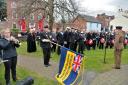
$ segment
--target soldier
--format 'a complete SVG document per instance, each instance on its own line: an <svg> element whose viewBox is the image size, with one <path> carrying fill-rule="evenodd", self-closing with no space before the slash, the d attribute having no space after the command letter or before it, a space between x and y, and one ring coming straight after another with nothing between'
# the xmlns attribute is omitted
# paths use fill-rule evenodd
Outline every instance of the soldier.
<svg viewBox="0 0 128 85"><path fill-rule="evenodd" d="M124 46L123 45L125 33L126 32L122 31L122 27L121 26L117 26L115 32L115 40L114 47L115 51L114 49L115 63L115 67L113 68L118 69L120 69L121 60L121 56L122 52Z"/></svg>
<svg viewBox="0 0 128 85"><path fill-rule="evenodd" d="M48 26L45 26L44 29L44 33L43 31L40 35L41 41L41 47L43 51L44 59L44 63L45 67L46 67L50 66L49 62L51 53L51 43L50 42L52 41L50 41L52 37L50 32Z"/></svg>

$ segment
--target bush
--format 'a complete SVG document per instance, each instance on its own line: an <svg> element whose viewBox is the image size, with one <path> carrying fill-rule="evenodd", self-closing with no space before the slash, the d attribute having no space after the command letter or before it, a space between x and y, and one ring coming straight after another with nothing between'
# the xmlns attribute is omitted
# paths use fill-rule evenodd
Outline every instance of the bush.
<svg viewBox="0 0 128 85"><path fill-rule="evenodd" d="M20 29L16 28L12 28L14 29L11 29L11 32L13 36L17 37L18 35L19 32L20 34Z"/></svg>

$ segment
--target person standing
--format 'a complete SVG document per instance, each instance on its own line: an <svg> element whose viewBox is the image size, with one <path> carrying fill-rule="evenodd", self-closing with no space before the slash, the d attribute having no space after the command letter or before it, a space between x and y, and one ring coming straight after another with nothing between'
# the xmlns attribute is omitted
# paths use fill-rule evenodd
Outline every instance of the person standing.
<svg viewBox="0 0 128 85"><path fill-rule="evenodd" d="M10 30L8 29L6 29L3 33L3 38L2 39L4 40L1 40L1 44L2 42L5 43L9 43L5 46L0 46L2 48L0 48L2 51L2 56L3 60L9 60L6 62L4 62L5 71L5 75L6 85L11 85L10 80L10 71L12 74L13 81L16 81L17 80L16 73L17 58L16 46L17 47L21 46L20 45L20 43L15 37L11 36Z"/></svg>
<svg viewBox="0 0 128 85"><path fill-rule="evenodd" d="M99 43L99 49L104 49L105 37L105 33L101 32L100 34Z"/></svg>
<svg viewBox="0 0 128 85"><path fill-rule="evenodd" d="M63 35L64 37L64 47L69 48L70 48L70 37L69 37L71 32L71 28L70 27L66 27L66 30Z"/></svg>
<svg viewBox="0 0 128 85"><path fill-rule="evenodd" d="M85 36L84 32L81 31L79 34L78 45L78 53L84 54L85 44L84 45Z"/></svg>
<svg viewBox="0 0 128 85"><path fill-rule="evenodd" d="M113 68L118 69L120 69L121 59L122 49L123 51L124 45L123 45L125 33L126 32L122 31L122 26L117 26L115 32L115 38L114 49L115 63L115 67Z"/></svg>
<svg viewBox="0 0 128 85"><path fill-rule="evenodd" d="M52 37L49 29L47 25L46 27L45 25L44 30L40 35L41 43L41 47L43 51L44 60L44 64L46 68L47 67L50 66L49 61L50 61L51 49L51 41L50 41Z"/></svg>
<svg viewBox="0 0 128 85"><path fill-rule="evenodd" d="M57 43L62 46L63 46L64 42L64 38L62 30L62 28L60 28L58 32L56 37L57 39ZM57 53L59 56L60 54L61 50L60 52L60 46L58 46Z"/></svg>
<svg viewBox="0 0 128 85"><path fill-rule="evenodd" d="M36 37L35 30L34 29L30 29L30 32L28 33L27 40L27 52L30 52L28 53L32 52L36 52Z"/></svg>
<svg viewBox="0 0 128 85"><path fill-rule="evenodd" d="M55 42L53 43L52 43L52 47L51 51L54 52L56 52L56 44L54 43L57 43L56 35L57 35L55 31L53 31L52 34L52 42Z"/></svg>

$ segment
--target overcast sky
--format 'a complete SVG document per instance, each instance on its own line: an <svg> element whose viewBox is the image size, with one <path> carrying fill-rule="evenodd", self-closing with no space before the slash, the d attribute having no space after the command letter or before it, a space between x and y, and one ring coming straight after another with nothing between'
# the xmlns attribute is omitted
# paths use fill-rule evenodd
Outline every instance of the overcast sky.
<svg viewBox="0 0 128 85"><path fill-rule="evenodd" d="M102 10L109 11L118 11L116 10L120 7L127 9L128 9L128 0L81 0L81 4L80 2L82 8L86 8L87 10L96 11Z"/></svg>

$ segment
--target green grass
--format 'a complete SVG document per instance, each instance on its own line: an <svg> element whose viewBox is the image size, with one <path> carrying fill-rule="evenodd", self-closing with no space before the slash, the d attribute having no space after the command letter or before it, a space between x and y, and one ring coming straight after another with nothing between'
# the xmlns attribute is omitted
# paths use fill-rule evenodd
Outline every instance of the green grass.
<svg viewBox="0 0 128 85"><path fill-rule="evenodd" d="M34 57L42 57L42 53L43 53L41 48L38 44L37 47L37 51L32 53L28 53L27 50L27 43L26 42L22 42L21 45L17 50L18 54L20 55Z"/></svg>
<svg viewBox="0 0 128 85"><path fill-rule="evenodd" d="M21 80L29 76L32 76L34 79L34 85L57 85L57 82L56 82L52 80L50 80L46 78L40 77L42 76L35 73L24 69L25 68L18 67L17 70L17 76L22 79L19 80ZM5 67L1 66L0 67L0 85L5 85L4 74L4 69L3 68ZM12 83L12 85L15 85L16 83L11 81Z"/></svg>
<svg viewBox="0 0 128 85"><path fill-rule="evenodd" d="M88 70L93 70L98 72L102 72L106 71L111 70L114 64L114 49L107 49L106 56L106 64L104 64L104 52L106 51L97 49L96 51L92 50L90 51L86 51L84 52L86 57L85 68ZM124 49L123 53L122 54L122 64L128 64L128 58L127 57L128 53L128 49Z"/></svg>
<svg viewBox="0 0 128 85"><path fill-rule="evenodd" d="M114 54L114 49L107 49L106 60L106 64L103 63L104 59L104 50L103 50L95 49L97 50L93 50L87 51L86 49L84 53L86 58L85 65L85 69L89 70L93 70L98 72L102 72L106 71L111 70L113 65L114 65L114 56L113 52ZM42 50L37 44L37 52L33 53L27 53L26 48L26 42L22 42L22 46L19 48L18 49L18 54L24 56L35 57L39 58L42 57L43 53L42 54ZM128 59L127 57L128 53L128 49L124 49L122 55L122 64L128 64ZM50 59L56 62L59 61L59 57L60 58L56 53L52 53L51 56L53 57Z"/></svg>
<svg viewBox="0 0 128 85"><path fill-rule="evenodd" d="M28 57L34 57L41 58L43 56L43 52L40 46L38 44L37 47L37 51L32 53L28 53L27 50L27 43L26 42L22 42L22 46L21 44L20 48L17 49L18 54L24 56L28 56L26 57L30 56ZM52 56L52 60L57 61L59 61L59 57L56 53L52 53L51 56Z"/></svg>

